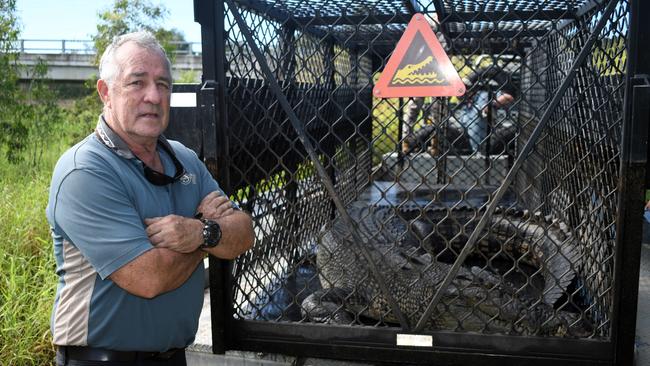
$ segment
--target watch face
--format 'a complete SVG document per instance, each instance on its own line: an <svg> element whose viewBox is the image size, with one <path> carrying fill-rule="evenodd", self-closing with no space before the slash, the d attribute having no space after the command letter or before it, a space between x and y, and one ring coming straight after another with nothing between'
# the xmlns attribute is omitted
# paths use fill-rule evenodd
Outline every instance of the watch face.
<svg viewBox="0 0 650 366"><path fill-rule="evenodd" d="M202 247L207 248L211 248L217 246L221 238L221 230L219 224L214 221L210 220L201 220L204 224L203 231L203 242Z"/></svg>

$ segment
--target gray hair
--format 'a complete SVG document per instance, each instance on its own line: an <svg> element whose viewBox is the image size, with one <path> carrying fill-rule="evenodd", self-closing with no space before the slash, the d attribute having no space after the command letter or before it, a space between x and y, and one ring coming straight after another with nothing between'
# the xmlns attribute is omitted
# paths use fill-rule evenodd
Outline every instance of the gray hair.
<svg viewBox="0 0 650 366"><path fill-rule="evenodd" d="M102 55L99 66L99 77L110 85L120 70L118 68L120 67L115 60L115 53L120 47L129 42L133 42L145 49L160 53L160 54L165 60L169 75L171 76L171 63L164 50L153 34L147 31L139 31L137 32L129 33L115 37L111 43L106 49Z"/></svg>

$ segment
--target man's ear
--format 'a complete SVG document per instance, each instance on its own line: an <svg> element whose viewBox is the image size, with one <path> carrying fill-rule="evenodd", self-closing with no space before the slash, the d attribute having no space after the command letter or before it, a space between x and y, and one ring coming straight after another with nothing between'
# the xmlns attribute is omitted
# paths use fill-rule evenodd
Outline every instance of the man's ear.
<svg viewBox="0 0 650 366"><path fill-rule="evenodd" d="M109 88L109 87L105 80L101 79L99 79L96 85L99 96L103 103L108 106L110 105Z"/></svg>

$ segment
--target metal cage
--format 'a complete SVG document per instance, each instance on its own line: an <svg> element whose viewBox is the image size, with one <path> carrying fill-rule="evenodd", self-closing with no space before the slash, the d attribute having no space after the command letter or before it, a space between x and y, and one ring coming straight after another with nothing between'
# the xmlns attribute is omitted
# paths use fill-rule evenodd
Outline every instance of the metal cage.
<svg viewBox="0 0 650 366"><path fill-rule="evenodd" d="M639 0L456 1L194 0L195 18L202 26L203 78L194 112L174 108L168 133L197 151L226 192L254 217L256 240L254 248L233 262L210 259L210 281L214 353L232 349L378 362L460 364L479 361L488 364L628 364L632 363L647 145L648 96L647 27L639 20L650 15L649 5ZM371 90L413 14L426 15L461 78L496 66L507 73L507 81L494 81L481 73L464 98L377 99ZM504 93L505 82L516 87L512 102L504 107L493 102ZM470 132L480 123L485 135Z"/></svg>

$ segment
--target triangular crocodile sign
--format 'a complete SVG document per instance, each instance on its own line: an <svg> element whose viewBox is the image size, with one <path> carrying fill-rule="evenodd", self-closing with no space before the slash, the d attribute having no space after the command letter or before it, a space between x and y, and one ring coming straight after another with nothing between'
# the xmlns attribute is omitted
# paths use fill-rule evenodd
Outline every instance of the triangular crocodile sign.
<svg viewBox="0 0 650 366"><path fill-rule="evenodd" d="M418 13L413 16L373 89L374 96L381 98L408 97L446 96L460 96L464 94L466 89L457 72L426 19L424 15Z"/></svg>

